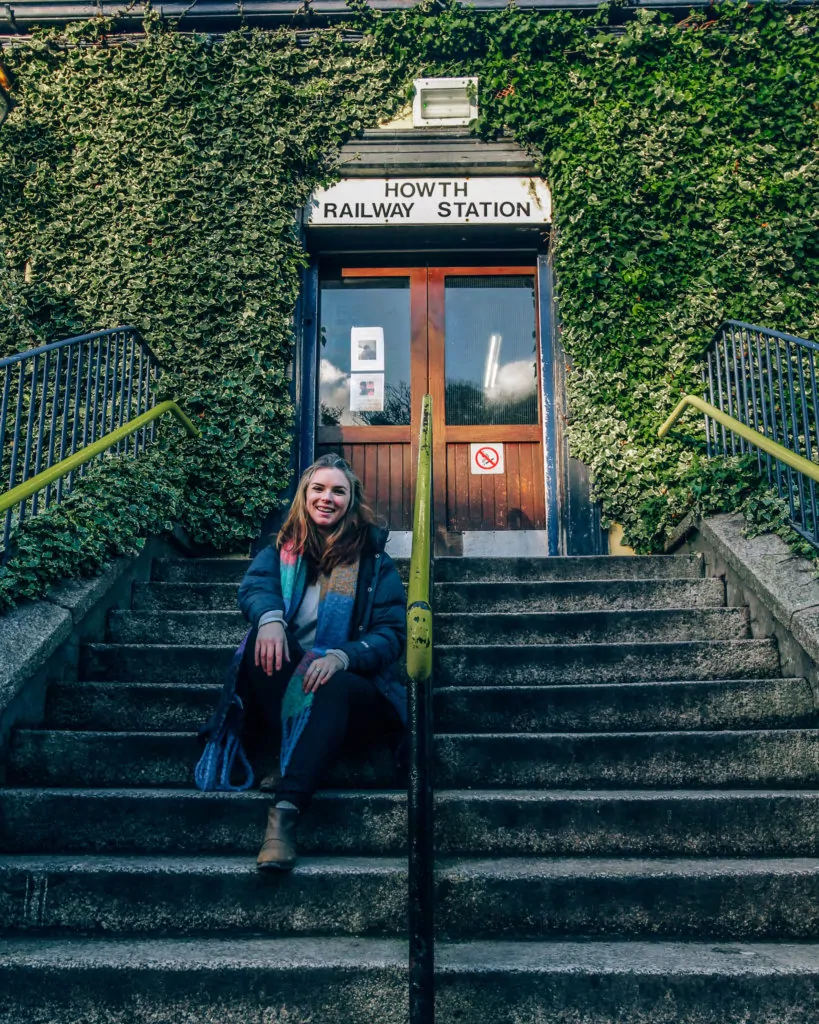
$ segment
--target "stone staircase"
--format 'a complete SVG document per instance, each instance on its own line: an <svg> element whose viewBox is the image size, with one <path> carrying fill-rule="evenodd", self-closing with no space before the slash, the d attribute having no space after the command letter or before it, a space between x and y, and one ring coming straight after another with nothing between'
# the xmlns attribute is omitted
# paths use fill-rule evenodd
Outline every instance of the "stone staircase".
<svg viewBox="0 0 819 1024"><path fill-rule="evenodd" d="M815 1024L819 1011L819 721L805 680L781 678L775 641L750 639L746 609L726 608L722 580L705 578L699 557L442 560L436 561L436 771L438 1022L450 1024ZM0 1023L18 1024L399 1024L407 1019L405 801L383 756L342 763L301 824L302 863L291 875L271 877L254 869L267 803L261 793L202 795L191 788L199 748L192 733L212 708L226 663L244 627L233 608L245 560L156 561L151 582L135 586L132 610L111 613L108 641L83 648L79 683L52 685L44 728L19 730L12 739L8 786L0 791Z"/></svg>

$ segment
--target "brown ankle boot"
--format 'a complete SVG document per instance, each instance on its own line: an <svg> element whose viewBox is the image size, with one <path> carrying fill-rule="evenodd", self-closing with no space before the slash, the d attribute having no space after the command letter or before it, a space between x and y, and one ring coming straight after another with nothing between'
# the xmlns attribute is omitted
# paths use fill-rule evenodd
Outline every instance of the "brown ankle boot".
<svg viewBox="0 0 819 1024"><path fill-rule="evenodd" d="M262 778L259 787L262 792L275 792L281 782L281 774L278 769L274 769Z"/></svg>
<svg viewBox="0 0 819 1024"><path fill-rule="evenodd" d="M290 871L295 865L298 858L295 842L295 835L299 812L293 809L270 806L268 814L268 821L263 843L257 859L258 869Z"/></svg>

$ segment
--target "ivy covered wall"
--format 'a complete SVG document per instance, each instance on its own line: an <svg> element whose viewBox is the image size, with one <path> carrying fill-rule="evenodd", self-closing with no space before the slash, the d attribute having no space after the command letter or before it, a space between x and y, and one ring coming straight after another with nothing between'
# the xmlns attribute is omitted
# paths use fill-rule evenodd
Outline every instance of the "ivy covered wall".
<svg viewBox="0 0 819 1024"><path fill-rule="evenodd" d="M696 445L655 439L658 424L682 392L696 386L698 359L719 321L731 316L812 337L819 335L819 164L817 160L818 11L733 5L674 24L668 17L642 11L622 29L610 30L608 5L588 17L506 10L488 14L440 4L382 16L357 3L354 14L364 39L351 42L335 29L313 32L307 41L290 31L236 33L219 43L174 32L152 16L143 41L113 46L104 21L78 24L62 34L4 46L0 58L14 77L17 108L0 131L0 354L98 327L135 323L167 366L163 389L201 419L201 442L166 446L133 486L138 535L155 523L148 511L158 478L173 491L173 510L196 540L229 549L252 537L286 479L293 418L286 375L291 353L292 317L303 259L293 217L316 184L333 176L333 155L341 142L395 110L418 74L480 75L481 134L509 132L537 156L554 195L556 269L565 348L574 362L570 380L572 450L591 466L608 516L625 524L627 539L642 550L657 549L668 529L691 507L725 507L749 498L748 478L730 468L700 479ZM95 474L70 506L88 541L50 564L85 571L125 543L121 537L100 541L99 484ZM26 572L21 577L13 561L0 574L0 604L36 590L48 575L30 542ZM26 530L48 530L45 516Z"/></svg>

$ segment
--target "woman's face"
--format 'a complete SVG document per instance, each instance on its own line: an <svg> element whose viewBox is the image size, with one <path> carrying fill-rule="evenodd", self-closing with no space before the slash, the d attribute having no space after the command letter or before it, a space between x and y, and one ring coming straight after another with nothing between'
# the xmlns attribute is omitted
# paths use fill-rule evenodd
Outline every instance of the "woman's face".
<svg viewBox="0 0 819 1024"><path fill-rule="evenodd" d="M350 486L344 473L340 469L322 468L315 472L307 485L306 502L308 515L321 532L330 532L343 517L350 503L351 497Z"/></svg>

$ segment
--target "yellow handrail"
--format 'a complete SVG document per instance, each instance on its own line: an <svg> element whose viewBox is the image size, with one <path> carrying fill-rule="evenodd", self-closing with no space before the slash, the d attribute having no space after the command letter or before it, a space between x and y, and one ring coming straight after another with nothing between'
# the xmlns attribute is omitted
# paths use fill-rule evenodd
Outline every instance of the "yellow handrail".
<svg viewBox="0 0 819 1024"><path fill-rule="evenodd" d="M664 437L688 405L702 412L764 452L772 456L786 465L804 474L815 481L819 481L819 466L744 424L697 396L685 395L668 418L659 429L658 433L660 438Z"/></svg>
<svg viewBox="0 0 819 1024"><path fill-rule="evenodd" d="M432 671L432 614L430 594L430 568L432 517L432 441L431 396L426 394L423 399L413 522L413 533L407 601L407 670L410 680L422 682L430 678Z"/></svg>
<svg viewBox="0 0 819 1024"><path fill-rule="evenodd" d="M13 488L0 497L0 513L4 512L25 500L55 481L73 471L136 431L169 412L182 424L189 436L197 437L200 432L175 401L164 401L72 455Z"/></svg>

